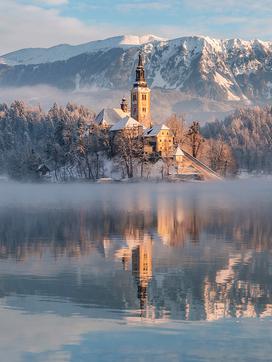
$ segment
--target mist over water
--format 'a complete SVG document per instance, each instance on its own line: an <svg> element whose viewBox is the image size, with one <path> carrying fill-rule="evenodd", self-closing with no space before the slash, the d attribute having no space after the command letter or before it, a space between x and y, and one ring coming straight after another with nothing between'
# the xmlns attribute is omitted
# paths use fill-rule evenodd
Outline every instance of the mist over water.
<svg viewBox="0 0 272 362"><path fill-rule="evenodd" d="M130 89L106 89L93 87L89 87L81 89L69 90L60 89L52 86L44 85L37 85L35 86L7 87L0 87L0 103L5 102L9 104L16 100L23 101L33 107L41 106L43 110L48 111L54 103L64 107L69 102L79 104L89 108L97 114L104 108L119 108L121 99L125 97L130 100ZM152 118L157 123L164 123L173 114L182 114L189 123L195 120L204 121L212 121L216 119L222 119L232 112L237 108L238 104L222 102L217 102L209 99L193 98L179 91L154 88L152 91Z"/></svg>
<svg viewBox="0 0 272 362"><path fill-rule="evenodd" d="M270 179L254 179L242 181L186 184L30 184L8 183L0 184L0 324L9 326L0 332L0 351L6 351L6 361L43 360L79 361L100 360L132 360L207 361L232 360L244 361L253 360L268 361L270 357L272 302L271 255L272 237L272 184ZM20 337L18 329L27 331ZM219 352L215 345L223 346Z"/></svg>
<svg viewBox="0 0 272 362"><path fill-rule="evenodd" d="M165 194L171 203L178 198L187 200L193 197L199 199L209 199L210 202L219 202L223 208L226 203L235 202L242 206L257 200L261 201L270 200L270 194L272 187L272 182L271 178L259 178L261 177L242 180L234 180L221 182L193 183L180 183L176 184L162 183L134 183L100 184L78 183L63 184L29 183L6 182L0 183L0 197L1 205L28 204L32 204L36 206L42 207L46 204L70 203L79 205L92 202L99 200L101 201L114 202L121 207L127 207L127 204L136 200L151 207L155 198L158 199Z"/></svg>

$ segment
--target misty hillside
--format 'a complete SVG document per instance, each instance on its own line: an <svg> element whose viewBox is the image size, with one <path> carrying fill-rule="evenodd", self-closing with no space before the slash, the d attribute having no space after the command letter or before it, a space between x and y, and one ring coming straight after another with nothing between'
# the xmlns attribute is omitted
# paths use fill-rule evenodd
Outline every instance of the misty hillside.
<svg viewBox="0 0 272 362"><path fill-rule="evenodd" d="M202 132L205 137L211 139L221 140L229 144L234 153L237 164L240 169L244 169L248 171L254 171L252 170L272 173L272 107L254 107L253 109L247 108L237 110L222 121L219 121L208 123L202 128Z"/></svg>
<svg viewBox="0 0 272 362"><path fill-rule="evenodd" d="M247 102L257 101L266 102L271 98L272 80L272 42L252 41L244 41L239 39L225 40L218 40L205 37L187 37L171 40L162 40L153 36L148 36L140 38L127 36L108 39L76 46L62 45L47 49L26 49L5 55L1 57L0 80L0 86L24 86L45 84L68 90L82 89L92 86L109 89L129 89L134 78L134 74L139 48L143 51L145 57L147 77L150 87L170 90L177 90L193 97L202 97L218 101Z"/></svg>

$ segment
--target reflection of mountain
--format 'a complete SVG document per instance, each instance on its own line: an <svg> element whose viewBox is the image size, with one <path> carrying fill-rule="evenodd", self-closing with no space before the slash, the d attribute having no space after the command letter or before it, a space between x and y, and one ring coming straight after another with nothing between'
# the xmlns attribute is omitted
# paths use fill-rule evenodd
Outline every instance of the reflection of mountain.
<svg viewBox="0 0 272 362"><path fill-rule="evenodd" d="M229 317L246 317L267 316L271 311L271 291L272 283L269 278L265 278L258 282L254 280L256 279L255 269L260 260L262 265L258 266L258 273L262 272L265 274L268 267L269 260L257 254L255 256L251 251L243 255L238 253L233 257L229 257L227 269L219 270L216 274L215 282L207 277L204 283L204 302L206 315L206 319L213 320Z"/></svg>
<svg viewBox="0 0 272 362"><path fill-rule="evenodd" d="M168 192L149 196L145 193L122 204L106 206L102 203L94 208L30 209L0 209L0 275L1 295L5 296L10 294L39 295L54 298L68 299L77 304L87 306L94 305L111 309L125 309L140 310L141 315L147 317L151 311L155 318L163 318L170 314L172 318L192 320L205 319L213 320L225 317L268 316L272 314L272 285L270 273L271 255L269 251L272 240L272 227L269 216L271 212L269 204L257 204L254 209L242 204L234 210L228 203L213 203L205 198L173 196Z"/></svg>

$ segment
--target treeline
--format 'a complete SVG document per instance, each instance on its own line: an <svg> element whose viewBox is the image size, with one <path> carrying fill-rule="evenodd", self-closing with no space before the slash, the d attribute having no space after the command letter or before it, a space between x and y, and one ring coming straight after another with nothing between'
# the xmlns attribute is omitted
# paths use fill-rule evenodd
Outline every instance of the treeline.
<svg viewBox="0 0 272 362"><path fill-rule="evenodd" d="M22 102L16 101L8 107L5 103L0 105L0 173L5 174L14 179L21 180L33 180L37 179L41 176L38 170L43 170L42 167L45 166L52 170L56 179L64 181L74 177L79 177L93 179L97 178L100 170L102 153L107 149L105 137L100 134L99 130L94 128L93 123L94 117L94 113L82 106L78 106L70 103L65 107L60 107L55 104L48 112L43 112L40 107L33 108L28 106Z"/></svg>
<svg viewBox="0 0 272 362"><path fill-rule="evenodd" d="M46 170L50 171L52 177L57 181L67 181L75 179L95 180L106 175L109 160L111 172L115 172L122 177L134 177L136 169L141 168L141 176L149 163L143 149L143 140L135 137L133 131L114 137L110 137L109 132L94 123L95 114L84 106L68 103L66 107L61 107L55 104L46 113L39 107L31 107L20 101L15 101L9 106L0 103L0 173L16 180L33 181L40 179Z"/></svg>
<svg viewBox="0 0 272 362"><path fill-rule="evenodd" d="M0 103L0 173L18 180L39 180L46 166L51 171L51 175L58 181L65 181L78 178L94 180L107 174L108 160L111 164L111 169L115 168L122 177L133 177L138 173L134 170L140 170L140 176L149 175L151 164L159 159L158 155L152 159L143 153L143 140L135 137L128 132L117 136L114 141L108 132L98 127L94 122L95 114L85 107L69 103L64 108L54 104L48 112L44 112L40 107L31 107L19 101L15 101L9 106ZM232 175L239 169L254 171L272 172L272 109L268 107L259 108L238 110L223 121L217 121L207 124L200 129L199 124L195 122L188 126L183 118L175 115L171 116L166 122L173 132L175 146L181 146L193 155L203 161L215 171L225 176ZM172 160L168 157L163 157L164 170L169 170Z"/></svg>
<svg viewBox="0 0 272 362"><path fill-rule="evenodd" d="M182 116L172 115L167 121L166 123L173 133L174 137L174 146L180 146L189 153L203 162L213 170L224 177L233 177L237 172L237 164L230 145L220 137L216 138L205 138L198 122L196 121L189 125L186 122Z"/></svg>
<svg viewBox="0 0 272 362"><path fill-rule="evenodd" d="M227 143L231 148L235 158L238 168L250 172L254 171L268 173L272 173L272 107L256 107L252 108L240 109L236 111L231 115L225 118L224 121L217 121L206 124L202 129L203 136L209 139L220 140Z"/></svg>

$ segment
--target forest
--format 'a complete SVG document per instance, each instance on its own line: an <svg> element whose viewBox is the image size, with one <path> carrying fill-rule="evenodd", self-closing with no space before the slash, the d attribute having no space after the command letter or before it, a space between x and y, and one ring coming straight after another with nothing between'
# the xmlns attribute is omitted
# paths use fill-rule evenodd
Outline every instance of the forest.
<svg viewBox="0 0 272 362"><path fill-rule="evenodd" d="M36 181L43 178L44 168L48 168L56 181L65 181L77 179L95 180L106 175L108 162L112 163L114 168L124 177L134 177L136 167L141 169L141 177L147 177L149 165L160 159L159 154L148 158L143 151L143 142L141 138L136 139L129 134L123 134L118 141L118 147L113 147L112 140L108 132L100 128L94 123L95 113L83 106L69 103L64 107L55 104L46 112L39 107L30 106L20 101L15 101L9 106L5 104L0 104L0 174L5 175L12 179L26 181ZM192 125L187 124L183 117L178 115L173 115L164 121L171 129L173 133L175 146L180 146L204 162L215 171L225 176L232 176L242 169L252 172L264 172L268 173L272 171L271 151L272 111L270 107L258 108L251 109L239 109L222 121L208 123L200 129L199 123L194 121ZM162 158L166 170L170 158Z"/></svg>
<svg viewBox="0 0 272 362"><path fill-rule="evenodd" d="M272 173L272 108L267 106L263 107L259 107L238 109L234 113L227 117L222 121L217 121L206 124L201 131L204 137L208 139L221 140L231 148L236 164L240 171L242 169L248 172L265 173Z"/></svg>

